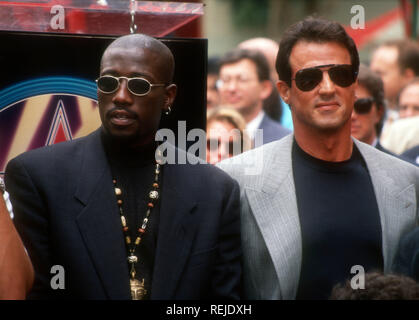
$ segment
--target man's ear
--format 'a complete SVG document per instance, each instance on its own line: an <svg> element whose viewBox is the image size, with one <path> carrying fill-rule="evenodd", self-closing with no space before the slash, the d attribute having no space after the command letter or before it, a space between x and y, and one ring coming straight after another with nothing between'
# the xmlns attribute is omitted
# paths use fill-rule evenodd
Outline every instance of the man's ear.
<svg viewBox="0 0 419 320"><path fill-rule="evenodd" d="M406 68L403 73L403 76L409 81L413 79L414 77L415 79L415 74L413 70L414 69L408 68Z"/></svg>
<svg viewBox="0 0 419 320"><path fill-rule="evenodd" d="M273 84L271 80L265 80L261 82L262 88L262 92L261 90L260 96L261 100L265 100L266 99L271 95L273 89Z"/></svg>
<svg viewBox="0 0 419 320"><path fill-rule="evenodd" d="M290 97L290 91L291 89L285 81L279 80L278 80L276 85L279 93L283 101L289 105Z"/></svg>
<svg viewBox="0 0 419 320"><path fill-rule="evenodd" d="M170 84L165 88L166 92L165 102L164 107L164 111L167 111L169 107L172 108L173 108L173 103L175 99L177 92L177 88L176 84Z"/></svg>

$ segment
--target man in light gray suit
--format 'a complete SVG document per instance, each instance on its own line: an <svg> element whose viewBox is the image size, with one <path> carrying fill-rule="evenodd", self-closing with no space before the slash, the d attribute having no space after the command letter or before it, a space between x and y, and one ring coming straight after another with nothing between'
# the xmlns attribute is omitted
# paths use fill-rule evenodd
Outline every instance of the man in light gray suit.
<svg viewBox="0 0 419 320"><path fill-rule="evenodd" d="M400 238L417 224L419 196L419 170L410 164L383 153L368 145L351 138L351 114L353 109L359 64L359 56L354 43L339 23L309 17L289 28L283 35L276 63L279 79L277 86L283 100L290 105L294 124L294 134L224 161L218 165L239 182L241 189L241 217L242 245L244 253L244 297L248 299L327 299L334 285L348 279L354 280L354 291L362 286L362 273L374 270L390 271Z"/></svg>

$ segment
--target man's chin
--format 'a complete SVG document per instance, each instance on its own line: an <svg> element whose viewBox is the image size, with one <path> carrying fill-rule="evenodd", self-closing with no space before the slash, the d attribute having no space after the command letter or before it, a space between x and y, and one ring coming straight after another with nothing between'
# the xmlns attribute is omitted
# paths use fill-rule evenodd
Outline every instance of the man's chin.
<svg viewBox="0 0 419 320"><path fill-rule="evenodd" d="M107 136L116 142L125 143L129 143L138 142L141 138L140 134L136 132L129 132L121 130L109 130L105 128L104 131Z"/></svg>

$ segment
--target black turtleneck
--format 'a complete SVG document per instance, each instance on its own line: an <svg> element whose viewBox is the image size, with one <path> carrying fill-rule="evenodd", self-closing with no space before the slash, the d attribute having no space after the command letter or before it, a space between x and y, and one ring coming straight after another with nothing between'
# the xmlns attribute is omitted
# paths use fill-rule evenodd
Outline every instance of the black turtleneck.
<svg viewBox="0 0 419 320"><path fill-rule="evenodd" d="M329 162L312 157L301 149L294 140L292 152L293 169L302 240L302 260L297 299L328 299L334 285L354 276L351 272L351 267L357 265L364 266L365 272L383 269L381 222L377 203L371 179L361 154L354 144L351 158L341 162Z"/></svg>
<svg viewBox="0 0 419 320"><path fill-rule="evenodd" d="M137 238L138 230L141 226L147 210L148 196L153 184L155 175L155 150L157 146L155 142L146 146L139 148L132 148L120 141L114 139L102 131L101 137L113 177L117 181L117 185L122 191L122 198L123 202L122 207L124 215L127 219L127 223L132 243ZM140 280L144 277L147 294L146 299L150 298L151 290L151 285L158 234L160 204L161 198L159 198L150 215L145 234L143 235L141 243L137 247L136 254L140 261L136 265L137 278ZM162 190L162 174L163 170L161 170L160 177L160 195Z"/></svg>

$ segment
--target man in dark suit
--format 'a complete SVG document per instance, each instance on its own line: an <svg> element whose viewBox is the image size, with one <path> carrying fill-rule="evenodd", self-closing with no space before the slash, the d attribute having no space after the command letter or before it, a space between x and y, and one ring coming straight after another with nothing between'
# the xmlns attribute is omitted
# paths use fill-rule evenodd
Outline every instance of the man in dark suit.
<svg viewBox="0 0 419 320"><path fill-rule="evenodd" d="M380 144L379 138L383 125L385 114L384 85L380 76L365 65L361 64L359 68L358 79L358 85L355 94L357 99L354 104L354 108L352 112L351 121L351 135L355 138L374 147L379 150L388 154L395 156L395 155Z"/></svg>
<svg viewBox="0 0 419 320"><path fill-rule="evenodd" d="M239 224L239 191L237 183L217 168L204 164L165 164L156 156L158 152L155 138L162 114L169 114L176 94L176 85L172 83L175 62L170 51L162 42L150 37L136 34L118 38L105 51L102 57L98 85L98 99L102 128L83 138L27 152L10 161L6 170L6 183L14 209L16 226L27 248L35 268L35 283L30 298L123 299L238 299L241 273L241 254Z"/></svg>
<svg viewBox="0 0 419 320"><path fill-rule="evenodd" d="M264 55L257 50L236 49L225 54L220 60L220 69L218 85L222 104L233 108L240 112L247 124L246 130L256 146L278 140L289 134L291 131L282 126L277 122L271 119L263 110L263 103L271 94L274 89L270 76L270 71L268 63ZM258 140L257 133L258 128L263 135L261 141Z"/></svg>

